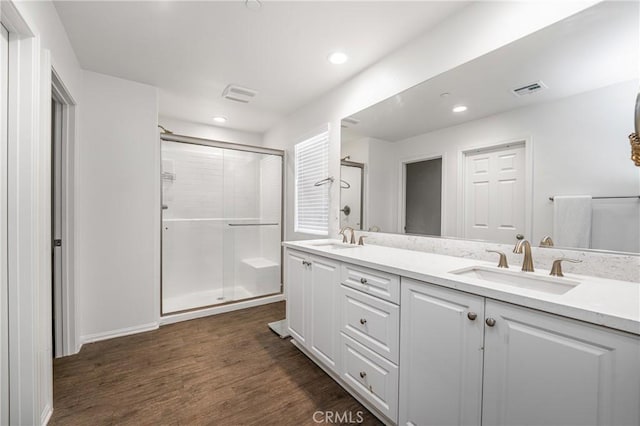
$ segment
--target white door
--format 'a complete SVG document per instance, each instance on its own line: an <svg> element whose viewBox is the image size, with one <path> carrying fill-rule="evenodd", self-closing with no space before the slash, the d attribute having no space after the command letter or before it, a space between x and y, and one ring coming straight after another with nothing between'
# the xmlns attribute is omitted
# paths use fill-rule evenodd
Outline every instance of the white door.
<svg viewBox="0 0 640 426"><path fill-rule="evenodd" d="M403 278L401 291L400 390L399 425L479 425L481 416L482 384L484 298Z"/></svg>
<svg viewBox="0 0 640 426"><path fill-rule="evenodd" d="M0 25L1 36L0 41L0 425L5 425L9 423L9 408L8 349L8 306L7 265L7 160L7 142L8 84L8 32L4 26Z"/></svg>
<svg viewBox="0 0 640 426"><path fill-rule="evenodd" d="M306 345L307 327L305 315L307 311L306 307L308 290L308 275L309 273L306 256L296 251L286 250L285 264L286 266L285 284L286 290L286 315L289 331L292 337L304 345Z"/></svg>
<svg viewBox="0 0 640 426"><path fill-rule="evenodd" d="M514 241L516 233L525 234L525 144L520 144L493 149L469 152L465 154L464 187L464 238L507 243Z"/></svg>
<svg viewBox="0 0 640 426"><path fill-rule="evenodd" d="M339 340L339 309L338 297L340 285L340 274L339 263L314 256L309 267L311 276L309 288L310 293L309 316L309 336L311 352L333 370L338 371L337 365Z"/></svg>
<svg viewBox="0 0 640 426"><path fill-rule="evenodd" d="M487 326L485 332L485 351L482 425L636 425L640 424L640 337L611 330L487 299L485 316L496 321L493 327Z"/></svg>

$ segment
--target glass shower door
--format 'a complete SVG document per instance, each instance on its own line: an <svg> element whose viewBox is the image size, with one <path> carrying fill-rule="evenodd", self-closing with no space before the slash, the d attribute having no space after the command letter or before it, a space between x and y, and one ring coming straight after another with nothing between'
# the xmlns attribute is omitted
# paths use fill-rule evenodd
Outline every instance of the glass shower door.
<svg viewBox="0 0 640 426"><path fill-rule="evenodd" d="M224 243L225 249L225 292L233 300L242 300L281 292L280 260L281 256L281 215L282 157L274 155L243 151L225 150L225 211L226 223Z"/></svg>
<svg viewBox="0 0 640 426"><path fill-rule="evenodd" d="M180 142L162 141L162 314L174 313L281 292L280 265L282 156L272 155Z"/></svg>

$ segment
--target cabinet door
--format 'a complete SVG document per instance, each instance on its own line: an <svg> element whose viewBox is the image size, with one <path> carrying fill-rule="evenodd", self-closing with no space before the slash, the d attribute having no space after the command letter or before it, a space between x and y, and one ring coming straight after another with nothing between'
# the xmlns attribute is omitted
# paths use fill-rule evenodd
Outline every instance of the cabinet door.
<svg viewBox="0 0 640 426"><path fill-rule="evenodd" d="M486 301L486 318L495 320L495 326L485 328L485 361L483 407L483 425L640 425L640 371L637 364L640 359L640 341L638 337L560 317L494 301Z"/></svg>
<svg viewBox="0 0 640 426"><path fill-rule="evenodd" d="M308 294L307 276L309 272L308 267L306 264L307 260L305 255L299 252L287 250L285 258L286 266L285 272L286 294L286 314L289 331L292 337L304 345L306 345L307 327L307 319L305 318Z"/></svg>
<svg viewBox="0 0 640 426"><path fill-rule="evenodd" d="M400 402L399 425L480 425L482 383L484 298L408 279L402 278L401 285L400 383Z"/></svg>
<svg viewBox="0 0 640 426"><path fill-rule="evenodd" d="M337 371L338 348L340 339L339 334L338 295L340 284L340 263L314 256L310 270L311 277L310 282L310 313L309 318L310 334L309 332L310 342L309 348L311 352L333 370Z"/></svg>

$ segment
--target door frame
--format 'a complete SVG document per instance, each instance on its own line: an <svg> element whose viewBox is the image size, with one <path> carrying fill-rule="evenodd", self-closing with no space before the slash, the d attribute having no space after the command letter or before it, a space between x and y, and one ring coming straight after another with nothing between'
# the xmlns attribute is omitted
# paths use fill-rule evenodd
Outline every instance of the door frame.
<svg viewBox="0 0 640 426"><path fill-rule="evenodd" d="M74 191L76 156L76 103L54 68L52 66L51 79L51 97L61 104L61 118L62 128L60 144L61 154L61 210L62 224L61 235L62 243L61 252L62 278L59 290L62 316L60 321L56 321L56 335L62 335L62 342L56 342L56 347L53 348L55 357L65 356L77 353L79 349L76 324L77 296L75 289L75 249L76 245L74 220L76 208Z"/></svg>
<svg viewBox="0 0 640 426"><path fill-rule="evenodd" d="M524 145L525 151L525 170L524 174L525 180L525 230L524 228L525 237L529 239L533 238L533 214L532 210L533 200L533 139L528 136L493 143L491 142L471 146L458 150L457 196L457 212L456 216L457 228L456 237L464 239L467 238L464 225L464 221L466 209L465 202L465 183L466 173L465 169L466 163L466 159L468 154L500 149L520 145Z"/></svg>
<svg viewBox="0 0 640 426"><path fill-rule="evenodd" d="M398 194L397 227L397 232L401 234L407 235L405 231L406 219L406 168L407 164L437 159L442 159L441 184L441 237L445 235L447 220L447 215L446 200L445 196L447 188L447 155L444 151L440 153L423 154L400 159L399 164Z"/></svg>
<svg viewBox="0 0 640 426"><path fill-rule="evenodd" d="M9 30L9 75L7 208L8 222L7 247L8 283L9 341L9 417L11 424L46 424L52 412L51 303L51 243L50 170L51 122L50 79L51 59L49 51L41 48L40 37L35 34L12 0L4 0L0 10L2 23Z"/></svg>
<svg viewBox="0 0 640 426"><path fill-rule="evenodd" d="M2 137L3 141L0 147L0 170L2 185L0 189L0 231L0 270L2 274L0 278L0 396L0 424L9 424L9 326L8 303L8 275L7 262L8 258L7 243L7 235L8 229L7 224L8 202L7 193L8 185L7 181L8 173L8 116L9 96L8 92L9 46L9 32L0 23L2 32L7 31L6 41L6 67L2 72L4 81L0 84L5 85L6 97L0 107L3 124L0 128L4 134ZM2 63L3 69L5 64Z"/></svg>

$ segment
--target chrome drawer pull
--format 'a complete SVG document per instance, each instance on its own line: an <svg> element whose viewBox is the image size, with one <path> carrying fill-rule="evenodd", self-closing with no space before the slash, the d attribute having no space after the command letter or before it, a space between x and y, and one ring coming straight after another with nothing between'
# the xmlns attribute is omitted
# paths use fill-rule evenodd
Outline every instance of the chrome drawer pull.
<svg viewBox="0 0 640 426"><path fill-rule="evenodd" d="M496 324L496 323L495 319L491 318L487 318L485 322L486 322L487 326L492 327Z"/></svg>
<svg viewBox="0 0 640 426"><path fill-rule="evenodd" d="M360 324L365 325L367 322L367 320L363 318L360 319Z"/></svg>
<svg viewBox="0 0 640 426"><path fill-rule="evenodd" d="M361 278L360 281L362 284L367 284L367 279L365 278Z"/></svg>
<svg viewBox="0 0 640 426"><path fill-rule="evenodd" d="M467 316L469 320L473 320L472 321L476 319L477 318L477 314L473 312L468 312Z"/></svg>
<svg viewBox="0 0 640 426"><path fill-rule="evenodd" d="M364 379L366 376L366 372L362 371L358 374L360 374L360 377Z"/></svg>

